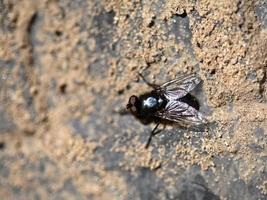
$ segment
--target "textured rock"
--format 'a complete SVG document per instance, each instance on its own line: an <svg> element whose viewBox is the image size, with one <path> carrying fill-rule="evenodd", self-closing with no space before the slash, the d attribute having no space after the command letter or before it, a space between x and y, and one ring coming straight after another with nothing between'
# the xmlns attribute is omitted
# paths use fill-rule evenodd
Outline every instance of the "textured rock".
<svg viewBox="0 0 267 200"><path fill-rule="evenodd" d="M65 0L54 1L14 0L2 0L0 4L0 96L0 195L10 199L180 199L188 200L198 199L267 199L266 149L267 137L267 95L266 84L267 48L266 20L267 6L263 1L235 1L225 0L217 2L212 0L196 1L101 1L81 0L77 1ZM148 150L143 147L154 125L144 126L130 115L120 114L132 94L140 95L149 89L138 76L139 71L149 80L159 84L169 80L180 74L197 73L204 82L193 93L199 100L201 106L200 110L206 115L211 123L205 132L194 132L169 125L159 134L154 137Z"/></svg>

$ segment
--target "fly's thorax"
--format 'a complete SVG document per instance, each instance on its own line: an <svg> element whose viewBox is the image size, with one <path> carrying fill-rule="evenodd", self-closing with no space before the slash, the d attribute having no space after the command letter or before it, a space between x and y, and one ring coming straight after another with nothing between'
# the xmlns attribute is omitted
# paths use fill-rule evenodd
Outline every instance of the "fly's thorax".
<svg viewBox="0 0 267 200"><path fill-rule="evenodd" d="M157 99L156 98L151 96L152 97L149 97L143 100L142 102L143 106L142 104L143 108L151 109L149 108L155 108L158 104L159 103Z"/></svg>
<svg viewBox="0 0 267 200"><path fill-rule="evenodd" d="M165 98L162 97L156 94L150 93L145 95L140 96L140 104L141 102L140 109L140 115L144 117L149 116L165 107L166 103L167 103L165 99Z"/></svg>

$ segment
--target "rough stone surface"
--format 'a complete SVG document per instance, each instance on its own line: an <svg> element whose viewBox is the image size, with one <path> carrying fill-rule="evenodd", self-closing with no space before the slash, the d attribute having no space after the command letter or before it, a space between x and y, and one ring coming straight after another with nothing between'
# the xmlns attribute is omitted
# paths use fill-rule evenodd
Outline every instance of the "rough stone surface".
<svg viewBox="0 0 267 200"><path fill-rule="evenodd" d="M191 200L230 199L236 200L267 199L267 85L266 81L267 65L267 5L265 1L224 0L182 1L173 0L137 1L116 0L108 1L76 0L0 0L0 180L0 196L9 199L171 199ZM120 114L132 94L140 95L150 89L138 76L139 71L149 80L159 84L174 78L179 74L187 74L196 73L204 82L193 93L199 100L201 106L200 110L205 114L211 123L205 132L196 132L183 129L170 125L153 138L150 148L144 149L145 143L154 124L145 126L128 114L124 115Z"/></svg>

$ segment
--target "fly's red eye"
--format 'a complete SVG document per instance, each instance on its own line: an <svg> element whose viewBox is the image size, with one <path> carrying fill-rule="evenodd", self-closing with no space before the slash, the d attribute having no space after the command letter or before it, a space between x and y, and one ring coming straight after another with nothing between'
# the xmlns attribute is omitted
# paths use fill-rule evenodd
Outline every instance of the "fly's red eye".
<svg viewBox="0 0 267 200"><path fill-rule="evenodd" d="M130 108L131 112L136 113L137 110L135 106L133 106Z"/></svg>
<svg viewBox="0 0 267 200"><path fill-rule="evenodd" d="M129 103L132 105L134 105L137 99L137 97L135 96L131 96L129 100Z"/></svg>

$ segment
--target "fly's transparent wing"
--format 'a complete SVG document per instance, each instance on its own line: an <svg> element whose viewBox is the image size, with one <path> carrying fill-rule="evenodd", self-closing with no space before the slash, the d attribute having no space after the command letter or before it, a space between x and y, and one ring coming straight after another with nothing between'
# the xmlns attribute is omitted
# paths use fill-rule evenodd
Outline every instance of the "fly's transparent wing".
<svg viewBox="0 0 267 200"><path fill-rule="evenodd" d="M198 126L207 123L207 121L203 115L198 111L194 108L183 102L177 101L169 101L166 106L164 110L160 111L155 114L156 116L170 121L175 122L184 127L193 126Z"/></svg>
<svg viewBox="0 0 267 200"><path fill-rule="evenodd" d="M169 100L177 100L183 97L197 86L201 81L202 80L194 75L187 75L189 76L182 75L184 76L179 76L179 77L175 79L170 81L163 84L157 88L158 91L164 94L165 97Z"/></svg>

